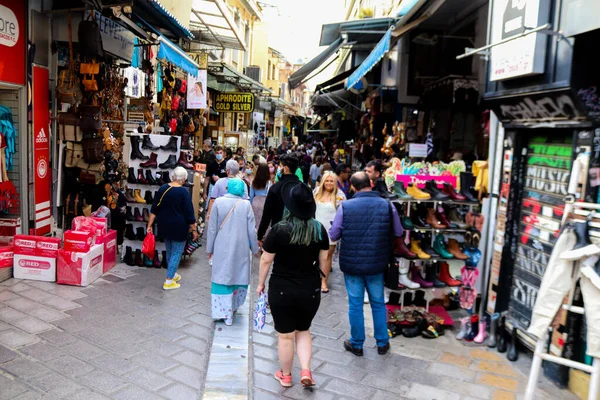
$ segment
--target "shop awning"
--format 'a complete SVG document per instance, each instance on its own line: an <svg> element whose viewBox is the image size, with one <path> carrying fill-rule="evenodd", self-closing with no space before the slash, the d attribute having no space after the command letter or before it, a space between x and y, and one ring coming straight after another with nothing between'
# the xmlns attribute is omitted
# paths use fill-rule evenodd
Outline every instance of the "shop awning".
<svg viewBox="0 0 600 400"><path fill-rule="evenodd" d="M366 43L376 43L385 32L399 20L396 18L385 17L383 18L371 18L327 24L323 25L319 45L322 46L328 46L344 36L349 43L365 44Z"/></svg>
<svg viewBox="0 0 600 400"><path fill-rule="evenodd" d="M157 58L166 60L174 64L178 67L192 75L197 77L199 65L188 56L185 52L163 35L161 35L157 38L160 44Z"/></svg>
<svg viewBox="0 0 600 400"><path fill-rule="evenodd" d="M376 66L379 62L389 51L391 47L391 36L392 30L390 29L385 34L377 45L365 60L348 79L346 83L346 89L353 88L372 68Z"/></svg>
<svg viewBox="0 0 600 400"><path fill-rule="evenodd" d="M215 79L212 81L220 84L227 83L235 85L237 89L264 92L271 92L271 90L260 83L237 71L227 64L220 62L209 62L208 68L209 82L211 81L210 74ZM229 90L220 90L216 88L214 90L225 91L231 91Z"/></svg>
<svg viewBox="0 0 600 400"><path fill-rule="evenodd" d="M336 85L340 84L341 85L340 89L344 88L343 87L343 81L351 75L358 67L353 67L347 71L343 72L328 80L317 85L314 92L318 92L323 89L327 89L331 90L330 87Z"/></svg>
<svg viewBox="0 0 600 400"><path fill-rule="evenodd" d="M224 0L193 0L190 21L190 28L193 32L195 37L191 42L210 47L223 49L228 48L246 51L247 49L244 37L239 31L233 15Z"/></svg>
<svg viewBox="0 0 600 400"><path fill-rule="evenodd" d="M339 38L329 45L329 47L322 52L291 75L288 80L291 89L293 89L300 85L305 79L309 75L323 64L345 44L345 41L341 38Z"/></svg>
<svg viewBox="0 0 600 400"><path fill-rule="evenodd" d="M170 37L194 38L193 34L161 4L159 0L135 0L133 10L132 19L137 20L136 16L139 16L141 20L147 21L153 28L157 28L162 31L162 33Z"/></svg>

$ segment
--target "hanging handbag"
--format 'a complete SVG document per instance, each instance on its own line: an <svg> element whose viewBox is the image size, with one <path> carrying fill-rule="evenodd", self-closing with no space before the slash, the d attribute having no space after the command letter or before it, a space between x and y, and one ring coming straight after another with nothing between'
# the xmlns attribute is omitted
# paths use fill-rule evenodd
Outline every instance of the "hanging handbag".
<svg viewBox="0 0 600 400"><path fill-rule="evenodd" d="M84 134L93 133L97 133L102 128L101 109L99 106L89 105L81 105L79 108L80 126Z"/></svg>
<svg viewBox="0 0 600 400"><path fill-rule="evenodd" d="M176 111L178 111L181 98L177 93L172 96L171 106L171 110Z"/></svg>
<svg viewBox="0 0 600 400"><path fill-rule="evenodd" d="M85 184L95 185L99 184L102 180L102 173L103 165L102 163L88 164L81 163L81 169L79 177L80 183Z"/></svg>
<svg viewBox="0 0 600 400"><path fill-rule="evenodd" d="M69 168L73 168L78 166L79 162L83 160L83 148L82 144L78 143L71 142L67 142L66 148L66 152L65 167Z"/></svg>
<svg viewBox="0 0 600 400"><path fill-rule="evenodd" d="M181 83L179 90L178 90L180 94L182 94L184 97L187 93L187 81L183 79L182 78Z"/></svg>
<svg viewBox="0 0 600 400"><path fill-rule="evenodd" d="M81 102L82 98L83 98L80 86L80 82L74 70L72 37L71 20L71 16L69 12L68 17L69 52L69 63L68 67L60 72L59 77L59 81L57 87L57 97L59 102L64 103L75 104Z"/></svg>
<svg viewBox="0 0 600 400"><path fill-rule="evenodd" d="M82 138L82 133L80 127L80 121L79 117L76 113L70 112L62 112L58 114L58 122L59 140L66 141L77 142L81 142Z"/></svg>
<svg viewBox="0 0 600 400"><path fill-rule="evenodd" d="M68 216L72 216L74 217L83 214L83 203L80 199L80 195L78 192L76 195L70 194L67 197L65 203L65 214Z"/></svg>
<svg viewBox="0 0 600 400"><path fill-rule="evenodd" d="M80 53L82 57L96 58L100 59L104 57L103 43L98 23L95 20L94 15L95 11L90 11L88 19L81 21L78 28L78 39L80 44L86 44L81 46L80 47Z"/></svg>
<svg viewBox="0 0 600 400"><path fill-rule="evenodd" d="M95 75L99 74L100 68L100 64L94 62L90 63L80 63L80 72L83 76L82 82L85 91L98 91L99 89L97 80L95 79Z"/></svg>
<svg viewBox="0 0 600 400"><path fill-rule="evenodd" d="M102 162L104 159L104 155L105 151L103 139L100 137L91 137L83 140L82 144L83 146L83 157L84 161L91 164L96 163Z"/></svg>

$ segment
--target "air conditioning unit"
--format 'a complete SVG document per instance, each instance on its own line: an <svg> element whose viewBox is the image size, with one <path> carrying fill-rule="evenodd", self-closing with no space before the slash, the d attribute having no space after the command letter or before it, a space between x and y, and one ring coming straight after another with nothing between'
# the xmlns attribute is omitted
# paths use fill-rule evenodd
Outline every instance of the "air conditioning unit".
<svg viewBox="0 0 600 400"><path fill-rule="evenodd" d="M244 74L250 78L258 82L261 82L261 68L258 66L249 66L245 68L244 69Z"/></svg>

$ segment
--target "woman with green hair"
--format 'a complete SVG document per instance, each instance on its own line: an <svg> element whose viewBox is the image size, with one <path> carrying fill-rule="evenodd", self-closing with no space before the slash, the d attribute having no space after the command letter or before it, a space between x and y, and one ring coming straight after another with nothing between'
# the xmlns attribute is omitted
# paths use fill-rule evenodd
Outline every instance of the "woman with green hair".
<svg viewBox="0 0 600 400"><path fill-rule="evenodd" d="M281 188L281 194L285 208L283 219L272 227L263 244L263 253L260 263L259 282L257 288L258 295L264 292L266 279L273 262L273 269L269 283L268 299L278 337L278 353L281 368L275 373L275 377L283 387L292 387L291 371L293 362L295 341L298 358L301 366L300 382L305 386L315 386L310 369L312 354L312 341L309 329L320 305L321 273L320 265L324 265L329 247L328 235L323 225L314 218L316 206L311 189L305 184L292 181Z"/></svg>
<svg viewBox="0 0 600 400"><path fill-rule="evenodd" d="M256 255L259 250L256 233L254 213L249 201L243 198L246 185L240 178L230 178L227 183L227 194L216 199L212 207L207 234L207 250L208 256L212 263L211 288L211 315L213 319L224 320L226 325L232 325L234 313L245 301L249 284L252 259L251 252Z"/></svg>

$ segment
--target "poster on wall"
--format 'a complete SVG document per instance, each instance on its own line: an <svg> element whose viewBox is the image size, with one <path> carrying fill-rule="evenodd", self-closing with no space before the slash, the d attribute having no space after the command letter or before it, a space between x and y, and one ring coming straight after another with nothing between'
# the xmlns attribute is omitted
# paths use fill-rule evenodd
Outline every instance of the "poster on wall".
<svg viewBox="0 0 600 400"><path fill-rule="evenodd" d="M50 128L49 99L49 73L48 69L34 65L32 82L33 88L33 154L34 176L35 235L44 235L50 233L51 229L51 183L52 173L50 165Z"/></svg>
<svg viewBox="0 0 600 400"><path fill-rule="evenodd" d="M545 52L547 35L542 33L534 33L491 48L490 81L495 81L543 73L545 65ZM528 29L536 28L548 22L550 8L550 2L539 0L494 0L493 5L491 27L491 43L497 43L503 40L523 33Z"/></svg>
<svg viewBox="0 0 600 400"><path fill-rule="evenodd" d="M0 55L0 81L18 85L25 85L25 75L26 71L25 62L25 54L26 50L25 46L27 39L25 32L25 9L28 3L21 0L0 0Z"/></svg>
<svg viewBox="0 0 600 400"><path fill-rule="evenodd" d="M198 70L198 75L199 76L195 77L188 73L187 80L187 109L203 109L207 108L207 70Z"/></svg>

